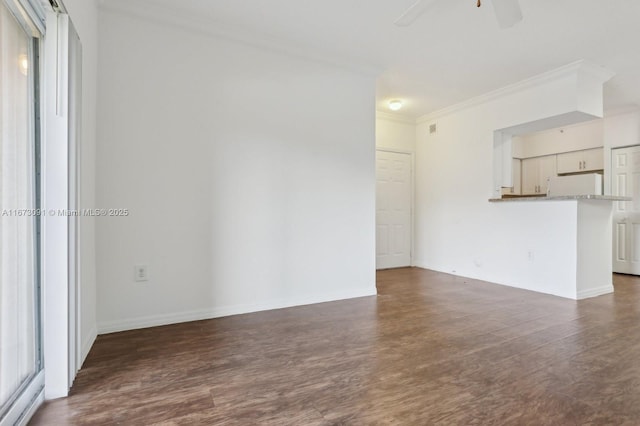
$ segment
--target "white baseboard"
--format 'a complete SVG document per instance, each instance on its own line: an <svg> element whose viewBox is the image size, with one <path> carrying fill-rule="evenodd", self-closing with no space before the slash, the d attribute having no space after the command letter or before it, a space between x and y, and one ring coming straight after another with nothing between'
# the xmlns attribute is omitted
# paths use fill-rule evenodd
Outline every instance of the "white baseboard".
<svg viewBox="0 0 640 426"><path fill-rule="evenodd" d="M613 291L613 287L609 290L601 291L604 287L583 292L586 295L565 294L549 291L533 286L518 285L510 282L501 282L484 277L474 276L467 274L461 274L457 272L449 271L427 265L424 262L416 261L416 267L428 270L451 275L460 278L481 281L488 283L537 293L550 295L567 299L576 300L583 298L592 297L612 292Z"/></svg>
<svg viewBox="0 0 640 426"><path fill-rule="evenodd" d="M577 295L577 299L580 300L584 299L598 296L606 294L613 293L614 292L614 288L612 284L610 284L605 286L579 291Z"/></svg>
<svg viewBox="0 0 640 426"><path fill-rule="evenodd" d="M80 368L84 362L87 356L97 337L98 332L97 329L97 325L94 325L91 329L83 339L81 349L81 356L80 365L77 367Z"/></svg>
<svg viewBox="0 0 640 426"><path fill-rule="evenodd" d="M458 276L462 276L457 274L455 271L450 270L446 270L440 267L433 265L432 265L427 262L423 260L415 260L414 265L414 266L418 268L441 273Z"/></svg>
<svg viewBox="0 0 640 426"><path fill-rule="evenodd" d="M427 269L434 270L428 266L425 261L414 259L413 262L413 266L416 267L423 269Z"/></svg>
<svg viewBox="0 0 640 426"><path fill-rule="evenodd" d="M475 278L469 277L462 275L460 275L453 271L449 270L445 270L441 268L430 265L427 262L419 260L415 260L414 266L418 268L436 272L452 275L464 278L477 279Z"/></svg>
<svg viewBox="0 0 640 426"><path fill-rule="evenodd" d="M375 296L377 292L375 286L373 288L353 290L344 292L311 296L293 299L287 299L273 300L259 303L217 307L209 309L140 317L111 321L105 321L98 323L97 334L106 334L116 332L185 322L209 319L241 314L298 306L335 301L368 296Z"/></svg>

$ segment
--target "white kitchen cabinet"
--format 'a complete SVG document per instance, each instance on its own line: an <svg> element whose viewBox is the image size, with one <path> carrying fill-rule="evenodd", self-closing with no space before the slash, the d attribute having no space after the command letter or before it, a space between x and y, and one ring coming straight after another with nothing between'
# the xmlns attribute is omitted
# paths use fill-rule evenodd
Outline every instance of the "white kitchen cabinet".
<svg viewBox="0 0 640 426"><path fill-rule="evenodd" d="M604 148L597 148L583 151L584 155L584 160L583 171L589 171L604 170Z"/></svg>
<svg viewBox="0 0 640 426"><path fill-rule="evenodd" d="M521 195L521 159L512 159L512 181L513 187L502 187L502 195Z"/></svg>
<svg viewBox="0 0 640 426"><path fill-rule="evenodd" d="M570 152L557 155L557 173L560 174L576 173L601 170L604 170L604 157L603 148L592 149Z"/></svg>
<svg viewBox="0 0 640 426"><path fill-rule="evenodd" d="M538 179L538 169L539 165L538 158L530 158L522 160L522 170L521 174L522 180L521 182L522 186L522 195L531 195L537 193Z"/></svg>
<svg viewBox="0 0 640 426"><path fill-rule="evenodd" d="M557 176L557 162L556 155L551 155L549 156L539 157L539 193L547 193L548 186L548 182L549 178Z"/></svg>
<svg viewBox="0 0 640 426"><path fill-rule="evenodd" d="M547 186L549 178L557 175L556 170L556 155L551 155L547 156L530 158L522 160L522 183L522 195L539 195L547 193Z"/></svg>

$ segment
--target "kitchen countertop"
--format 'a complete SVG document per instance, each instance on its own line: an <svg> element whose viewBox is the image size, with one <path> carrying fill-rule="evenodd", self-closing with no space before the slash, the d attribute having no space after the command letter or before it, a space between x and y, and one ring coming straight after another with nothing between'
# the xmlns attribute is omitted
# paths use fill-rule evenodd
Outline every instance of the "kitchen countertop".
<svg viewBox="0 0 640 426"><path fill-rule="evenodd" d="M500 198L493 198L489 199L489 202L509 202L532 201L555 201L578 200L587 200L610 201L631 201L633 198L620 196L598 195L571 195L567 196L531 196Z"/></svg>

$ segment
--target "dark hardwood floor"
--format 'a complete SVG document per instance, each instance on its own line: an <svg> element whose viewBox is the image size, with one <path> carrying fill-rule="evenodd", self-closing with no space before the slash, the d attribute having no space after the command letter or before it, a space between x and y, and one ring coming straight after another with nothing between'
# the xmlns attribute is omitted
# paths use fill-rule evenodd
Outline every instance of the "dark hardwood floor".
<svg viewBox="0 0 640 426"><path fill-rule="evenodd" d="M31 421L33 425L100 424L146 425L524 425L640 425L640 278L618 275L614 276L615 293L578 302L418 269L403 269L378 272L378 296L112 334L99 337L77 378L69 398L47 402Z"/></svg>

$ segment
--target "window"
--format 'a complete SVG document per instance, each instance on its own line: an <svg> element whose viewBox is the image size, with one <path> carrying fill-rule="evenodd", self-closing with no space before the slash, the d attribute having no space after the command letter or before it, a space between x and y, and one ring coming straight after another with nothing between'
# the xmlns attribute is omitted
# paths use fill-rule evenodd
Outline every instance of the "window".
<svg viewBox="0 0 640 426"><path fill-rule="evenodd" d="M0 0L0 282L0 424L12 424L19 420L25 410L43 388L40 325L39 250L39 127L39 27L33 19L33 8L26 2L22 4L16 0Z"/></svg>

